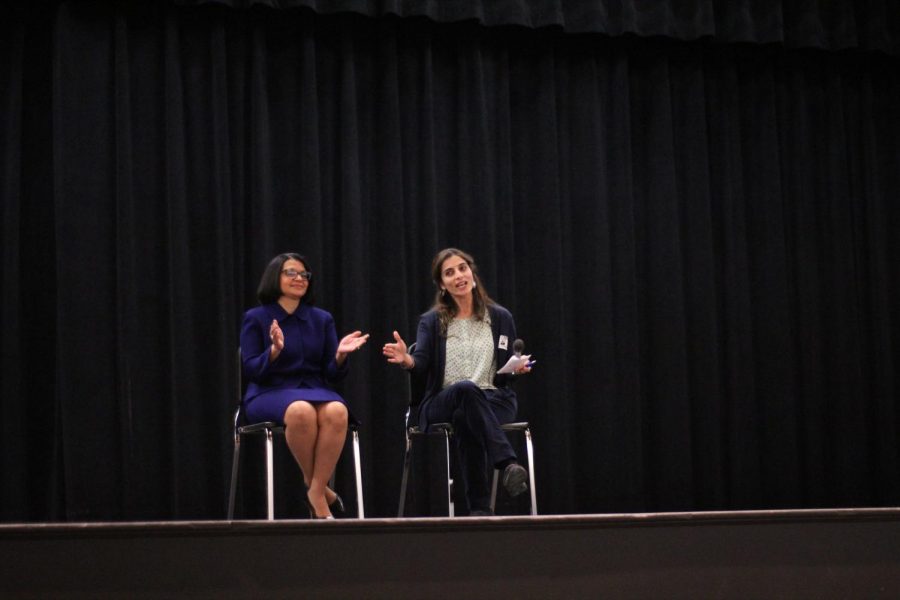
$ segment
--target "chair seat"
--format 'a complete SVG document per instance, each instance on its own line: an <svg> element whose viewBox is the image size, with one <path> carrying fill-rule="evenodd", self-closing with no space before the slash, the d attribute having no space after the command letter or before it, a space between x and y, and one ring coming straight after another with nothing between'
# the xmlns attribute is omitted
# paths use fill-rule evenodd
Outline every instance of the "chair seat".
<svg viewBox="0 0 900 600"><path fill-rule="evenodd" d="M283 432L284 427L276 422L262 422L246 425L239 426L237 430L239 434L250 434L258 432L263 432L267 430L271 430L274 432Z"/></svg>
<svg viewBox="0 0 900 600"><path fill-rule="evenodd" d="M500 425L503 431L524 431L529 429L529 422L515 422L513 423L508 423Z"/></svg>
<svg viewBox="0 0 900 600"><path fill-rule="evenodd" d="M240 459L241 437L245 435L265 435L267 520L274 520L273 446L272 448L273 437L277 434L284 435L285 428L282 424L269 421L250 424L234 426L234 451L232 463L232 472L227 513L227 519L232 520L234 512L235 498ZM364 512L359 443L359 425L351 424L347 427L351 435L357 497L357 517L361 519L365 516ZM241 420L242 415L240 405L234 416L235 424Z"/></svg>
<svg viewBox="0 0 900 600"><path fill-rule="evenodd" d="M257 423L239 426L236 431L240 434L250 434L270 430L276 433L283 433L284 429L284 426L275 422L266 421ZM359 431L359 426L354 423L350 423L347 428L351 431Z"/></svg>
<svg viewBox="0 0 900 600"><path fill-rule="evenodd" d="M439 432L445 432L451 435L453 434L453 426L449 423L434 423L429 426L433 429L430 433ZM424 434L418 426L413 426L408 429L408 433L411 435L420 435Z"/></svg>

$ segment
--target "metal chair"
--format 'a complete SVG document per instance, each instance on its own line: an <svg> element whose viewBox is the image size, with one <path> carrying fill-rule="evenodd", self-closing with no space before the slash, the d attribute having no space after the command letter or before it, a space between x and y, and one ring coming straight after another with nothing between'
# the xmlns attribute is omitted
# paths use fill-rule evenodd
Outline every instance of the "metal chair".
<svg viewBox="0 0 900 600"><path fill-rule="evenodd" d="M508 434L512 432L523 432L525 439L529 480L530 502L530 513L533 517L537 515L536 483L534 467L534 459L533 442L530 427L528 422L516 422L501 425L501 429ZM500 471L494 468L493 474L490 506L492 513L495 509Z"/></svg>
<svg viewBox="0 0 900 600"><path fill-rule="evenodd" d="M431 424L432 431L427 434L420 430L418 426L409 426L410 415L417 397L414 393L412 383L412 374L407 381L408 407L405 416L406 445L403 466L398 512L398 518L404 517L413 443L415 439L429 435L441 435L443 439L446 480L447 514L451 517L455 516L454 489L454 481L452 476L450 459L451 455L451 441L454 432L451 423L437 423ZM530 494L530 515L537 515L536 482L534 471L534 454L532 437L529 422L516 422L501 425L502 430L508 434L514 432L521 432L525 435ZM495 510L499 477L499 471L494 469L492 482L490 508L492 512ZM409 354L413 352L416 346L414 342L408 349Z"/></svg>
<svg viewBox="0 0 900 600"><path fill-rule="evenodd" d="M407 383L408 406L405 415L405 427L406 445L403 466L399 504L398 509L398 517L404 517L413 443L415 439L424 439L429 435L441 435L444 443L444 460L446 480L447 514L450 518L455 516L455 504L453 499L454 483L452 476L450 463L451 449L450 445L453 434L452 424L446 423L438 423L432 424L433 431L429 433L421 431L417 425L411 426L409 424L411 414L416 406L412 382L412 374L410 374ZM412 343L407 349L410 354L415 350L416 344Z"/></svg>
<svg viewBox="0 0 900 600"><path fill-rule="evenodd" d="M234 447L232 469L227 514L227 520L233 520L237 483L240 461L240 452L242 437L250 435L265 435L267 510L267 520L274 520L274 473L273 458L274 454L273 441L275 434L284 434L284 425L270 421L251 424L244 424L243 404L242 367L240 349L237 351L237 371L238 375L237 398L237 407L234 414L233 423L233 431ZM351 423L348 428L352 436L357 504L357 518L361 519L365 518L361 470L358 425Z"/></svg>

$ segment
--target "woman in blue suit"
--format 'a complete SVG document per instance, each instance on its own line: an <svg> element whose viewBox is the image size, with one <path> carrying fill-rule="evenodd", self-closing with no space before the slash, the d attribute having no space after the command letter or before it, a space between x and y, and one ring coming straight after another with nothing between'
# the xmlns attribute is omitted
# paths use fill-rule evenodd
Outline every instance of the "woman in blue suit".
<svg viewBox="0 0 900 600"><path fill-rule="evenodd" d="M503 485L512 496L518 495L527 489L527 471L516 461L516 455L501 428L501 424L514 421L517 410L516 396L510 385L516 374L528 373L531 367L523 366L513 374L496 374L512 355L516 331L512 314L490 298L479 279L473 257L456 248L447 248L437 253L432 262L432 278L437 288L433 307L419 319L415 351L409 355L407 345L398 333L394 332L395 341L384 345L383 352L389 363L399 365L426 379L426 391L419 408L419 426L425 432L430 423L451 422L459 442L470 515L490 515L487 464L501 470Z"/></svg>
<svg viewBox="0 0 900 600"><path fill-rule="evenodd" d="M349 415L344 399L331 386L345 377L348 371L347 356L365 344L369 336L357 330L338 341L333 318L330 313L313 306L313 282L308 260L299 254L285 253L272 258L262 275L257 294L261 305L245 312L240 339L244 378L249 382L243 401L248 422L274 421L284 424L287 444L302 471L307 488L307 500L311 515L317 518L332 518L331 509L344 510L340 497L327 486L345 441Z"/></svg>

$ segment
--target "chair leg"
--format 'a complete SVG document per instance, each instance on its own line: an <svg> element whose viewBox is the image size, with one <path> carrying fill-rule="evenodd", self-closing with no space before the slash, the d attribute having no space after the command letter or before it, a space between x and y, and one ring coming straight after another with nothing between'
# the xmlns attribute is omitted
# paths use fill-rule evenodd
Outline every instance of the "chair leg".
<svg viewBox="0 0 900 600"><path fill-rule="evenodd" d="M455 516L455 505L453 499L453 482L450 463L450 436L448 431L444 430L445 444L446 469L447 479L448 516L452 518Z"/></svg>
<svg viewBox="0 0 900 600"><path fill-rule="evenodd" d="M361 519L365 518L363 491L361 470L361 466L359 442L359 436L358 431L354 430L352 433L355 473L355 477L357 497L358 518Z"/></svg>
<svg viewBox="0 0 900 600"><path fill-rule="evenodd" d="M267 481L267 520L274 520L274 495L273 450L273 433L271 429L266 429L266 459Z"/></svg>
<svg viewBox="0 0 900 600"><path fill-rule="evenodd" d="M236 496L237 478L239 470L240 446L240 434L234 436L234 444L233 459L227 513L227 520L233 520L235 502Z"/></svg>
<svg viewBox="0 0 900 600"><path fill-rule="evenodd" d="M499 476L499 470L495 468L493 472L491 490L490 505L490 509L492 513L495 511L498 484Z"/></svg>
<svg viewBox="0 0 900 600"><path fill-rule="evenodd" d="M411 438L407 432L406 439L406 447L403 464L398 512L397 517L401 518L405 516L405 504L411 456Z"/></svg>
<svg viewBox="0 0 900 600"><path fill-rule="evenodd" d="M530 514L535 517L538 513L536 495L536 483L534 467L534 455L532 438L530 428L526 428L524 432L525 433L528 463L528 467L531 502L531 509Z"/></svg>
<svg viewBox="0 0 900 600"><path fill-rule="evenodd" d="M524 436L525 436L527 459L527 470L529 475L530 501L530 513L533 517L537 515L536 484L534 469L534 458L533 443L530 428L523 429ZM494 468L493 473L490 507L492 512L495 510L495 506L499 479L499 471Z"/></svg>

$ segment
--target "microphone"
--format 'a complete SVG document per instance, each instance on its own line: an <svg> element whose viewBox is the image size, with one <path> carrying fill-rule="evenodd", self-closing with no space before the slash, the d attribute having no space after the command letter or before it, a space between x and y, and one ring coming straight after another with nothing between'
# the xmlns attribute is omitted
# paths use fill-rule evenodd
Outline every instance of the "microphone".
<svg viewBox="0 0 900 600"><path fill-rule="evenodd" d="M525 345L523 339L516 339L513 344L513 351L516 356L521 356L524 350Z"/></svg>
<svg viewBox="0 0 900 600"><path fill-rule="evenodd" d="M522 367L524 362L526 366L530 367L535 361L532 361L529 356L523 356L525 344L522 339L515 339L512 346L513 356L509 357L507 363L500 369L496 372L504 374L516 375L518 370Z"/></svg>
<svg viewBox="0 0 900 600"><path fill-rule="evenodd" d="M515 356L521 358L524 350L525 344L522 339L516 339L513 344L513 351ZM536 362L536 360L532 360L529 356L529 359L525 366L532 367Z"/></svg>

